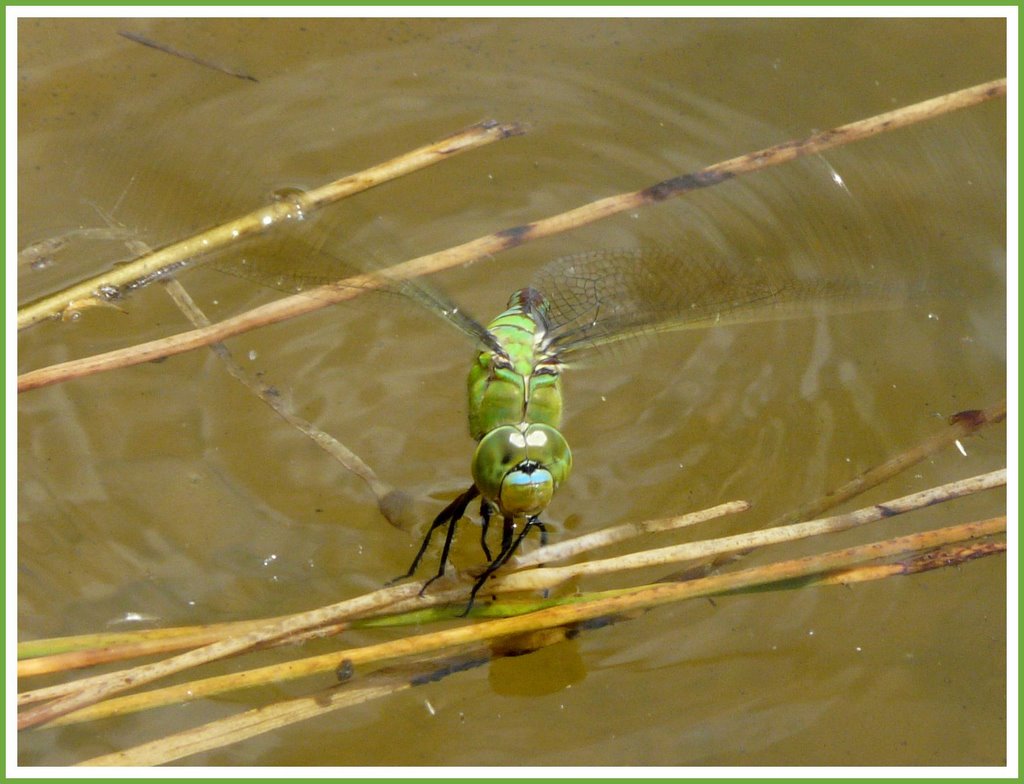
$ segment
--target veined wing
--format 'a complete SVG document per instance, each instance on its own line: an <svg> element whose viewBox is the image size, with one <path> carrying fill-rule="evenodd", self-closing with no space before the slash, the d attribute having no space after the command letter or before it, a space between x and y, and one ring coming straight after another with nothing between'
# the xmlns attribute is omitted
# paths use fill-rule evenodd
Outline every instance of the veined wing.
<svg viewBox="0 0 1024 784"><path fill-rule="evenodd" d="M326 243L321 236L312 240L299 234L292 234L266 248L255 247L251 253L233 252L231 256L214 261L211 266L221 272L249 280L264 286L293 293L310 292L318 287L336 283L367 273L381 274L386 281L378 290L408 298L465 334L483 347L492 350L500 348L493 335L478 321L465 311L441 290L421 280L397 280L388 278L386 267L367 258L346 261L325 248Z"/></svg>
<svg viewBox="0 0 1024 784"><path fill-rule="evenodd" d="M548 299L551 325L547 347L562 360L570 362L584 350L651 333L724 325L779 320L825 313L880 309L905 304L907 299L894 290L856 281L814 281L769 274L763 265L695 258L661 249L589 252L560 258L543 267L533 285Z"/></svg>

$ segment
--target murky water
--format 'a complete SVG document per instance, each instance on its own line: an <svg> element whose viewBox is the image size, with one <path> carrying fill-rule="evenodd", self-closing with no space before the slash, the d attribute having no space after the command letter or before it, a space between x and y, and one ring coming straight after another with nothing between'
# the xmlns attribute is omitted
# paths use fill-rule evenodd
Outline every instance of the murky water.
<svg viewBox="0 0 1024 784"><path fill-rule="evenodd" d="M158 246L255 207L281 187L309 188L401 153L486 117L526 122L530 131L355 197L316 220L315 231L339 255L397 262L760 148L1005 75L1005 26L1000 20L23 20L19 22L19 247L68 234L47 265L19 273L21 303L131 255L130 241ZM955 411L992 405L1006 392L1005 102L998 101L590 226L437 276L434 281L484 321L553 256L598 248L667 246L686 254L763 260L809 278L854 276L927 291L913 307L668 336L568 377L565 433L574 447L575 473L549 510L557 536L748 498L755 510L712 530L751 529L931 434ZM1006 757L1005 562L998 557L920 576L860 586L741 597L669 607L553 648L188 760L189 764L328 765L607 765L1000 765ZM18 400L19 631L21 640L121 627L132 613L168 625L246 618L309 608L374 588L405 569L418 541L383 521L366 489L228 376L209 352L200 352L24 394ZM287 395L296 411L343 441L382 475L414 496L422 525L467 483L472 445L464 421L464 377L473 348L434 317L400 298L380 295L231 340L236 357ZM158 286L113 309L87 311L74 323L45 323L18 336L20 371L181 331L185 322ZM26 734L18 753L23 764L62 764L116 749L249 706L246 694L146 716ZM996 426L871 492L874 502L1006 465L1005 431ZM201 269L182 278L212 319L230 315L277 293ZM829 546L1001 513L1006 499L997 492L829 542ZM119 30L142 35L258 80L240 78L127 40ZM471 534L455 558L475 557Z"/></svg>

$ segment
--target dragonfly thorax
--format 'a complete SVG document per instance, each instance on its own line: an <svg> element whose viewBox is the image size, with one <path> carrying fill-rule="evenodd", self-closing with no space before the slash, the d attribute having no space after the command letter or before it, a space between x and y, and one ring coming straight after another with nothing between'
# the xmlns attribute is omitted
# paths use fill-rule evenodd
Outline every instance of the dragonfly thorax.
<svg viewBox="0 0 1024 784"><path fill-rule="evenodd" d="M523 423L542 423L558 428L561 421L561 406L560 363L544 350L549 330L546 301L535 289L522 289L512 296L507 310L494 319L487 328L493 346L479 352L468 377L468 408L470 432L475 441L499 426Z"/></svg>

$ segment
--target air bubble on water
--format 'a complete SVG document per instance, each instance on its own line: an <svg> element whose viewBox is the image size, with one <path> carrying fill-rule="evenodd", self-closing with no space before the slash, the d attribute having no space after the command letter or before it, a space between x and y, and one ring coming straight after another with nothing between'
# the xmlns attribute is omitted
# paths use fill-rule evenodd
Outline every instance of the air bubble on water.
<svg viewBox="0 0 1024 784"><path fill-rule="evenodd" d="M53 258L44 256L35 260L30 264L30 268L37 271L42 270L54 265L55 263Z"/></svg>
<svg viewBox="0 0 1024 784"><path fill-rule="evenodd" d="M301 221L305 219L302 203L305 193L303 189L291 186L286 186L274 190L271 194L272 200L278 202L290 202L293 209L287 215L288 219Z"/></svg>
<svg viewBox="0 0 1024 784"><path fill-rule="evenodd" d="M121 616L108 621L107 627L115 627L127 624L148 623L158 622L161 619L155 615L131 611L125 611Z"/></svg>
<svg viewBox="0 0 1024 784"><path fill-rule="evenodd" d="M251 361L255 361L256 360L258 355L256 351L257 350L250 350L247 355L249 360Z"/></svg>
<svg viewBox="0 0 1024 784"><path fill-rule="evenodd" d="M271 554L262 560L263 566L267 567L273 564L278 558L277 554Z"/></svg>

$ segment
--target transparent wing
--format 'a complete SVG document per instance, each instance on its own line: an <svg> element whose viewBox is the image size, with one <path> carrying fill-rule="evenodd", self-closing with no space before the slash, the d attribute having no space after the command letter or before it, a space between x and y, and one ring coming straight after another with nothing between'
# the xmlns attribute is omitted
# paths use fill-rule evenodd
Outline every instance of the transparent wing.
<svg viewBox="0 0 1024 784"><path fill-rule="evenodd" d="M377 273L387 278L387 267L368 255L344 259L327 249L330 240L321 234L291 232L274 242L254 245L245 252L235 251L212 262L211 266L221 272L248 280L264 286L292 293L305 292L314 296L317 287L333 284L367 273ZM486 348L495 349L495 339L481 323L465 312L442 291L421 280L388 280L379 290L405 297L414 301Z"/></svg>
<svg viewBox="0 0 1024 784"><path fill-rule="evenodd" d="M893 290L855 281L811 281L769 274L764 265L695 258L661 249L597 251L560 258L543 267L533 284L549 301L552 326L548 347L564 361L571 361L584 351L626 339L664 331L793 318L823 312L875 309L903 304L906 299Z"/></svg>

